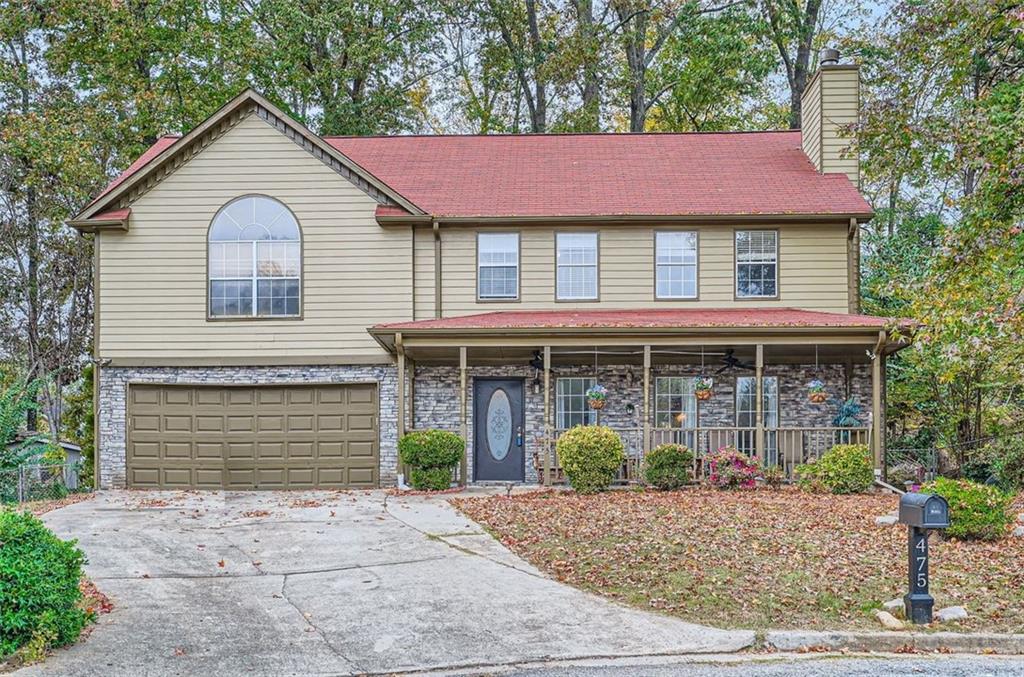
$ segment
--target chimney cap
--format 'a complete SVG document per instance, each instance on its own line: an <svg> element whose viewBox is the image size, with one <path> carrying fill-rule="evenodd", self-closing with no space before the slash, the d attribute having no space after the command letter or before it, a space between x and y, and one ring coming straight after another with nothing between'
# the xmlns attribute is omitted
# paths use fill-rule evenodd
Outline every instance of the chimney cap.
<svg viewBox="0 0 1024 677"><path fill-rule="evenodd" d="M838 65L840 58L840 53L838 49L832 48L826 48L821 50L820 55L820 63L822 66L829 65Z"/></svg>

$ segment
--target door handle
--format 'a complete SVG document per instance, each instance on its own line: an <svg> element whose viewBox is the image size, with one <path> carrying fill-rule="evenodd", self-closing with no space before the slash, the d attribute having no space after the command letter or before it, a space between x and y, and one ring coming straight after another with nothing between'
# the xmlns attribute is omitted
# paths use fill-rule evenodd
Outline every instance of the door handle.
<svg viewBox="0 0 1024 677"><path fill-rule="evenodd" d="M523 431L522 426L518 426L516 433L516 445L520 447L523 445Z"/></svg>

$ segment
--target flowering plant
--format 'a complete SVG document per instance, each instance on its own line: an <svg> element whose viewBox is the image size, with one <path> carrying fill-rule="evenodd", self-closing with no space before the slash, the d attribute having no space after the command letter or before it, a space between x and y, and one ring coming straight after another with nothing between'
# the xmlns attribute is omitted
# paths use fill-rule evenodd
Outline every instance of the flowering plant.
<svg viewBox="0 0 1024 677"><path fill-rule="evenodd" d="M589 406L593 409L600 409L604 407L607 396L607 389L603 386L599 384L595 384L586 391L585 396Z"/></svg>
<svg viewBox="0 0 1024 677"><path fill-rule="evenodd" d="M814 379L808 383L808 388L809 392L825 392L825 385L822 381L818 379Z"/></svg>
<svg viewBox="0 0 1024 677"><path fill-rule="evenodd" d="M695 379L694 387L696 397L701 400L708 400L712 395L713 383L713 379L702 375Z"/></svg>
<svg viewBox="0 0 1024 677"><path fill-rule="evenodd" d="M709 471L708 480L711 486L722 489L755 488L757 479L761 474L761 468L757 460L751 458L739 451L733 446L725 446L707 457Z"/></svg>
<svg viewBox="0 0 1024 677"><path fill-rule="evenodd" d="M808 383L808 397L811 402L820 404L827 401L828 397L824 383L818 379L814 379Z"/></svg>

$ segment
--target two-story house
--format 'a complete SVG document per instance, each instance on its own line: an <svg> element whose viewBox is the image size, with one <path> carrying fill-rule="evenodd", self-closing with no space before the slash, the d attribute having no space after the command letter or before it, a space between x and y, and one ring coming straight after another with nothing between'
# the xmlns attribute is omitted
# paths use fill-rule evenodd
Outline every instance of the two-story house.
<svg viewBox="0 0 1024 677"><path fill-rule="evenodd" d="M70 223L94 237L98 469L101 487L218 488L222 489L393 486L398 476L397 440L407 430L434 427L461 432L468 444L460 481L550 481L555 472L554 441L566 427L601 422L621 432L635 468L646 449L665 441L681 441L701 454L729 443L787 470L842 440L868 442L881 463L885 357L904 345L887 319L858 314L858 225L873 216L858 190L858 163L846 133L858 116L859 80L857 66L828 63L812 79L803 98L804 130L743 133L319 137L261 96L246 90L186 136L161 138ZM836 400L852 397L865 408L855 425L835 426ZM609 391L604 409L590 408L585 392L598 383ZM818 380L831 401L812 402L808 383Z"/></svg>

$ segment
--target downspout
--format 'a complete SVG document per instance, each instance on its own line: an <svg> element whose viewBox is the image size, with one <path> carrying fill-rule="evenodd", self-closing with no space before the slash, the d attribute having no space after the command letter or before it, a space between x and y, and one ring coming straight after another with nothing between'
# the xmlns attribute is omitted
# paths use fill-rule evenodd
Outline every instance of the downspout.
<svg viewBox="0 0 1024 677"><path fill-rule="evenodd" d="M434 239L434 296L435 318L438 319L442 318L442 260L441 239L439 225L437 219L432 219L432 227Z"/></svg>

